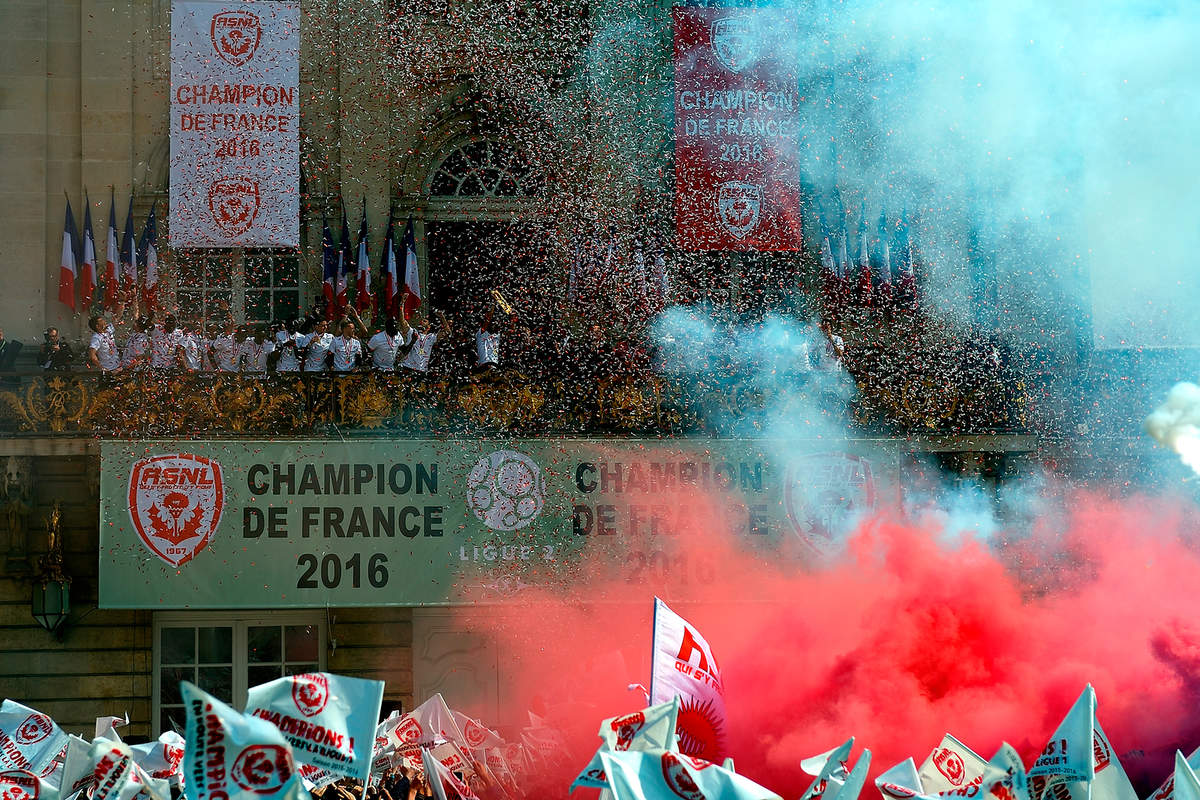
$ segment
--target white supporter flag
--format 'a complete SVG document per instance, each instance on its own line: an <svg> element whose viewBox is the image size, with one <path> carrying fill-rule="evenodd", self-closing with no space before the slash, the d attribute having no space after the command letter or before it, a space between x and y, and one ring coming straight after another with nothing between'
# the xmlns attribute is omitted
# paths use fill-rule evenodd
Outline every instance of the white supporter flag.
<svg viewBox="0 0 1200 800"><path fill-rule="evenodd" d="M455 722L453 715L439 692L412 711L408 713L389 718L376 730L376 738L386 738L389 745L396 747L412 744L433 744L440 740L453 741L461 746L467 746L465 738Z"/></svg>
<svg viewBox="0 0 1200 800"><path fill-rule="evenodd" d="M614 800L706 800L778 800L778 795L742 776L711 763L679 753L667 751L613 751L600 754Z"/></svg>
<svg viewBox="0 0 1200 800"><path fill-rule="evenodd" d="M848 761L855 739L851 737L841 745L823 754L801 761L801 768L810 774L815 770L815 779L802 796L802 800L818 800L832 796L845 782L850 772Z"/></svg>
<svg viewBox="0 0 1200 800"><path fill-rule="evenodd" d="M521 795L515 774L504 755L503 749L499 747L493 747L486 751L484 761L492 775L498 780L506 792L512 796L516 797Z"/></svg>
<svg viewBox="0 0 1200 800"><path fill-rule="evenodd" d="M473 765L469 757L454 742L446 742L429 749L430 753L449 770L456 773L461 773L465 776L476 774Z"/></svg>
<svg viewBox="0 0 1200 800"><path fill-rule="evenodd" d="M438 800L448 800L445 790L445 784L449 784L459 797L468 800L477 800L476 795L428 750L422 750L422 756L423 764L427 779L433 790Z"/></svg>
<svg viewBox="0 0 1200 800"><path fill-rule="evenodd" d="M1011 800L1033 800L1023 762L1016 749L1005 741L990 760L988 764L1004 774L997 779L999 783L1006 788L1011 795ZM1003 792L992 790L992 794L999 798L1004 796Z"/></svg>
<svg viewBox="0 0 1200 800"><path fill-rule="evenodd" d="M69 735L69 742L60 777L59 787L60 795L65 799L86 788L92 784L94 774L90 754L91 744L80 737L73 735Z"/></svg>
<svg viewBox="0 0 1200 800"><path fill-rule="evenodd" d="M603 742L596 754L571 785L571 791L580 786L604 788L608 785L599 756L599 752L656 750L677 751L676 733L675 729L678 712L678 698L673 698L670 702L647 708L641 711L604 720L600 725L599 736Z"/></svg>
<svg viewBox="0 0 1200 800"><path fill-rule="evenodd" d="M128 726L129 722L127 711L124 717L111 716L97 717L95 721L95 730L93 738L109 738L117 741L121 741L121 737L116 733L116 728Z"/></svg>
<svg viewBox="0 0 1200 800"><path fill-rule="evenodd" d="M911 757L882 773L875 780L876 787L884 797L894 800L902 800L924 794L923 788L913 759Z"/></svg>
<svg viewBox="0 0 1200 800"><path fill-rule="evenodd" d="M269 721L281 731L291 746L297 762L312 765L336 774L365 781L370 770L374 732L384 691L384 682L320 673L310 673L285 677L251 688L248 693L246 713Z"/></svg>
<svg viewBox="0 0 1200 800"><path fill-rule="evenodd" d="M918 771L925 792L931 794L946 792L979 783L983 778L988 762L947 732L937 748L935 748L922 764Z"/></svg>
<svg viewBox="0 0 1200 800"><path fill-rule="evenodd" d="M504 742L497 733L489 729L480 722L457 711L452 711L452 715L468 746L472 750L489 748L498 746Z"/></svg>
<svg viewBox="0 0 1200 800"><path fill-rule="evenodd" d="M1066 789L1053 792L1053 796L1073 800L1137 800L1136 795L1106 736L1096 720L1096 697L1093 689L1089 684L1070 710L1041 754L1027 773L1034 800L1050 797L1055 786L1062 784Z"/></svg>
<svg viewBox="0 0 1200 800"><path fill-rule="evenodd" d="M25 770L41 775L51 770L55 759L68 745L68 737L49 716L6 698L0 706L0 770Z"/></svg>
<svg viewBox="0 0 1200 800"><path fill-rule="evenodd" d="M1185 759L1181 751L1177 751L1175 761L1175 771L1171 782L1173 786L1173 796L1179 800L1200 800L1200 782L1189 759Z"/></svg>
<svg viewBox="0 0 1200 800"><path fill-rule="evenodd" d="M184 791L188 800L308 800L289 744L279 729L266 720L241 713L184 680L181 690L187 713L186 744L184 767L185 780Z"/></svg>
<svg viewBox="0 0 1200 800"><path fill-rule="evenodd" d="M299 246L299 79L300 11L298 2L218 2L175 0L171 5L171 57L169 221L172 247L293 246Z"/></svg>
<svg viewBox="0 0 1200 800"><path fill-rule="evenodd" d="M171 792L167 781L150 777L138 766L128 745L109 739L102 738L94 741L90 749L90 760L92 765L94 786L91 800L129 800L140 796L148 800L170 800Z"/></svg>
<svg viewBox="0 0 1200 800"><path fill-rule="evenodd" d="M153 778L166 780L173 786L181 785L181 770L186 744L184 738L173 731L161 734L157 741L143 744L130 746L135 761L141 769Z"/></svg>
<svg viewBox="0 0 1200 800"><path fill-rule="evenodd" d="M1172 800L1174 793L1174 781L1175 777L1173 773L1156 791L1147 798L1147 800ZM1200 746L1188 756L1186 760L1193 771L1200 768Z"/></svg>
<svg viewBox="0 0 1200 800"><path fill-rule="evenodd" d="M14 769L7 769L0 772L0 798L7 800L58 800L60 794L58 790L35 774L26 770Z"/></svg>
<svg viewBox="0 0 1200 800"><path fill-rule="evenodd" d="M723 755L726 712L719 667L708 644L698 631L656 597L654 616L651 691L651 704L660 704L678 696L681 700L677 736L680 752L717 762Z"/></svg>
<svg viewBox="0 0 1200 800"><path fill-rule="evenodd" d="M336 782L339 778L339 776L321 769L310 764L302 764L298 766L302 781L306 790L311 791L319 791Z"/></svg>
<svg viewBox="0 0 1200 800"><path fill-rule="evenodd" d="M824 796L824 800L857 800L865 783L872 758L870 750L865 749L843 783L839 785L830 784Z"/></svg>

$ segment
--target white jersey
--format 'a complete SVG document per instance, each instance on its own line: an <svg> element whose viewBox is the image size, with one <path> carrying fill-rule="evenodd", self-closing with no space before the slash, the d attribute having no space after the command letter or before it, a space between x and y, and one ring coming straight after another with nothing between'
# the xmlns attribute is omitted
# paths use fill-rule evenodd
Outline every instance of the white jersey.
<svg viewBox="0 0 1200 800"><path fill-rule="evenodd" d="M211 342L211 346L216 370L229 372L238 370L238 362L240 354L240 344L232 334L219 336Z"/></svg>
<svg viewBox="0 0 1200 800"><path fill-rule="evenodd" d="M326 357L334 338L331 333L318 334L314 333L302 336L298 340L299 345L307 350L304 366L304 371L317 372L324 371L326 367Z"/></svg>
<svg viewBox="0 0 1200 800"><path fill-rule="evenodd" d="M499 365L500 334L496 332L488 332L481 329L476 332L477 367L490 364Z"/></svg>
<svg viewBox="0 0 1200 800"><path fill-rule="evenodd" d="M286 331L278 331L275 338L275 348L280 354L276 364L277 371L284 372L298 371L300 367L297 351L299 347L300 334L290 334Z"/></svg>
<svg viewBox="0 0 1200 800"><path fill-rule="evenodd" d="M89 349L95 350L100 368L104 371L114 371L121 367L121 362L115 338L113 325L108 325L105 331L101 333L93 333L89 345Z"/></svg>
<svg viewBox="0 0 1200 800"><path fill-rule="evenodd" d="M204 369L203 356L206 350L206 343L198 333L187 332L180 337L179 346L183 352L185 367L189 370L195 371Z"/></svg>
<svg viewBox="0 0 1200 800"><path fill-rule="evenodd" d="M350 371L355 367L355 356L361 356L362 350L361 342L355 337L346 338L342 336L334 337L330 350L333 354L332 370L340 372Z"/></svg>
<svg viewBox="0 0 1200 800"><path fill-rule="evenodd" d="M121 365L128 367L135 367L144 370L148 364L148 355L150 348L150 337L145 331L135 331L127 339Z"/></svg>
<svg viewBox="0 0 1200 800"><path fill-rule="evenodd" d="M371 355L372 365L375 369L386 371L393 371L395 364L396 353L404 339L403 334L399 333L391 337L385 331L379 331L367 342L367 348Z"/></svg>
<svg viewBox="0 0 1200 800"><path fill-rule="evenodd" d="M267 368L267 358L274 348L273 343L269 341L257 342L251 337L243 341L240 347L240 354L242 361L242 371L249 372L265 372Z"/></svg>
<svg viewBox="0 0 1200 800"><path fill-rule="evenodd" d="M403 368L425 373L428 369L433 348L437 340L437 334L433 332L422 334L414 332L415 340L410 350L400 364Z"/></svg>
<svg viewBox="0 0 1200 800"><path fill-rule="evenodd" d="M151 350L150 367L157 369L168 369L176 366L177 351L183 336L183 331L177 328L169 332L160 327L155 327L151 335Z"/></svg>

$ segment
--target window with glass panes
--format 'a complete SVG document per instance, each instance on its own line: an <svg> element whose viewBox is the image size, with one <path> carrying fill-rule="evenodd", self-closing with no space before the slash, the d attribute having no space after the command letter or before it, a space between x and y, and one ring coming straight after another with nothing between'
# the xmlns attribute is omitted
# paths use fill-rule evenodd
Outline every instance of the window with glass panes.
<svg viewBox="0 0 1200 800"><path fill-rule="evenodd" d="M257 616L200 612L163 613L155 616L154 669L155 718L159 733L171 730L182 731L187 718L179 687L180 681L186 680L239 709L244 708L248 688L283 676L321 670L324 666L325 629L321 616L305 612L280 612Z"/></svg>
<svg viewBox="0 0 1200 800"><path fill-rule="evenodd" d="M299 255L292 251L247 251L245 258L245 321L260 323L284 322L299 316L299 280L300 262Z"/></svg>
<svg viewBox="0 0 1200 800"><path fill-rule="evenodd" d="M235 306L235 275L238 260L234 251L226 250L182 250L174 253L174 268L176 275L176 297L181 318L183 322L200 321L207 327L213 324L220 325Z"/></svg>

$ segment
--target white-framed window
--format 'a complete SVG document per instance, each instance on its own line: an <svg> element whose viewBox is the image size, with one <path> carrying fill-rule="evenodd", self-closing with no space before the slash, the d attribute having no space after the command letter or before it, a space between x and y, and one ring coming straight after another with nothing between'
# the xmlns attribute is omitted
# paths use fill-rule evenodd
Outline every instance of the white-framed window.
<svg viewBox="0 0 1200 800"><path fill-rule="evenodd" d="M153 726L155 735L170 730L183 731L186 715L179 688L179 681L187 680L238 709L244 709L248 688L286 675L317 671L325 669L326 632L324 612L299 610L260 612L157 612L154 617L153 676Z"/></svg>
<svg viewBox="0 0 1200 800"><path fill-rule="evenodd" d="M300 280L301 266L299 252L294 250L268 249L217 249L199 250L181 249L172 253L172 267L177 277L176 298L183 321L200 321L205 327L223 324L227 316L239 324L258 324L281 323L300 316L301 296Z"/></svg>

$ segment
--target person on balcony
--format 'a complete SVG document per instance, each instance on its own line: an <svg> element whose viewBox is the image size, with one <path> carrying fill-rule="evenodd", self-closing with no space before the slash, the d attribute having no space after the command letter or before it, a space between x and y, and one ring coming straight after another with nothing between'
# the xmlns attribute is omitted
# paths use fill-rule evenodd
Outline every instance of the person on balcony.
<svg viewBox="0 0 1200 800"><path fill-rule="evenodd" d="M370 338L367 342L367 350L370 355L372 369L389 372L396 368L397 355L402 346L406 345L408 336L404 329L408 329L406 322L403 329L397 319L389 316L386 320L383 329Z"/></svg>
<svg viewBox="0 0 1200 800"><path fill-rule="evenodd" d="M134 330L126 340L122 360L123 368L137 370L143 370L148 367L150 360L151 339L150 334L153 324L152 316L140 315L135 319Z"/></svg>
<svg viewBox="0 0 1200 800"><path fill-rule="evenodd" d="M225 372L238 372L241 352L241 343L236 336L236 326L231 318L226 318L221 334L211 340L209 346L209 359L215 370Z"/></svg>
<svg viewBox="0 0 1200 800"><path fill-rule="evenodd" d="M181 329L176 355L176 364L179 369L191 372L203 370L206 366L205 362L208 348L208 344L203 335L198 321L189 320Z"/></svg>
<svg viewBox="0 0 1200 800"><path fill-rule="evenodd" d="M86 358L89 368L110 372L120 369L121 361L115 338L115 332L113 327L103 315L94 315L89 320L89 327L93 333L90 340Z"/></svg>
<svg viewBox="0 0 1200 800"><path fill-rule="evenodd" d="M486 375L494 372L499 369L500 345L501 339L499 331L495 329L493 319L493 311L489 309L475 334L476 360L473 371L477 375Z"/></svg>
<svg viewBox="0 0 1200 800"><path fill-rule="evenodd" d="M70 370L74 356L71 346L60 339L58 328L50 327L44 332L44 342L39 353L39 362L45 370L60 371Z"/></svg>
<svg viewBox="0 0 1200 800"><path fill-rule="evenodd" d="M280 372L295 372L300 370L299 341L303 336L298 332L300 321L292 318L280 329L275 332L274 370Z"/></svg>
<svg viewBox="0 0 1200 800"><path fill-rule="evenodd" d="M267 340L265 327L261 325L255 325L251 336L243 341L239 349L239 364L243 372L252 372L259 373L266 372L268 368L268 359L274 348L273 342Z"/></svg>
<svg viewBox="0 0 1200 800"><path fill-rule="evenodd" d="M362 361L363 354L361 341L355 336L357 324L348 317L342 321L339 335L335 337L329 347L332 357L331 370L335 372L348 372L358 368Z"/></svg>
<svg viewBox="0 0 1200 800"><path fill-rule="evenodd" d="M324 372L327 366L330 348L333 342L334 336L328 332L328 323L323 319L317 319L312 323L314 331L303 335L297 340L303 356L303 371L308 372Z"/></svg>
<svg viewBox="0 0 1200 800"><path fill-rule="evenodd" d="M178 358L179 346L184 335L183 330L179 327L174 314L168 314L160 325L155 326L150 336L150 368L155 369L170 369L179 365Z"/></svg>
<svg viewBox="0 0 1200 800"><path fill-rule="evenodd" d="M446 340L450 338L452 330L446 316L440 310L435 312L440 320L439 332L433 332L428 315L418 322L416 328L410 327L406 319L400 319L400 330L405 342L398 355L400 369L422 374L427 374L433 350L439 338Z"/></svg>

